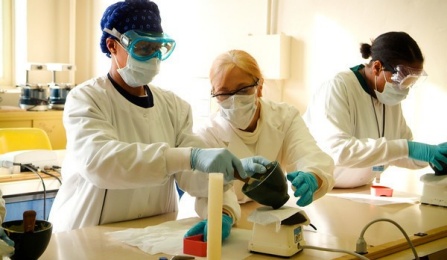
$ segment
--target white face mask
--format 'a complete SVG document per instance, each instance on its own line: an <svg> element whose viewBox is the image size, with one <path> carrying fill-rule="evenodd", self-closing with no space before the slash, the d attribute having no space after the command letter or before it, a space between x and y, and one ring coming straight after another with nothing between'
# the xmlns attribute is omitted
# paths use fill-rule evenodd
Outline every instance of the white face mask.
<svg viewBox="0 0 447 260"><path fill-rule="evenodd" d="M257 107L256 97L256 93L249 95L235 95L231 96L227 99L219 103L221 116L231 123L231 125L242 130L246 129L252 121L256 111Z"/></svg>
<svg viewBox="0 0 447 260"><path fill-rule="evenodd" d="M407 97L407 96L409 92L409 88L401 90L398 86L392 83L386 81L386 78L384 73L385 80L386 82L384 88L382 92L378 92L377 90L376 83L377 76L375 76L375 88L374 90L378 100L382 103L388 105L393 106L398 104Z"/></svg>
<svg viewBox="0 0 447 260"><path fill-rule="evenodd" d="M120 75L126 84L132 87L137 87L145 85L152 81L155 76L159 73L160 65L160 60L157 58L153 58L146 61L139 61L131 57L131 55L128 55L126 66L124 68L120 68L115 55L113 56L118 67L117 71Z"/></svg>

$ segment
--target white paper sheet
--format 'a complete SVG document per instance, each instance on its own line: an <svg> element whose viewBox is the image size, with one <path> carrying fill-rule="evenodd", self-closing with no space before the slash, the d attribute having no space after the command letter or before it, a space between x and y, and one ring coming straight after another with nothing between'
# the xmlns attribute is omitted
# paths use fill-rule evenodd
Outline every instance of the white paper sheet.
<svg viewBox="0 0 447 260"><path fill-rule="evenodd" d="M189 218L175 221L169 221L155 226L151 226L144 228L134 228L105 233L112 239L118 240L129 245L137 247L143 251L152 255L161 253L171 255L185 255L183 252L183 237L187 230L199 220L196 218ZM248 249L248 243L251 238L252 231L243 229L233 228L229 237L222 243L222 259L243 259L251 255ZM200 257L196 257L196 259L207 259Z"/></svg>
<svg viewBox="0 0 447 260"><path fill-rule="evenodd" d="M365 203L373 205L379 205L400 204L407 203L412 204L416 204L420 202L420 195L403 192L393 190L393 197L382 197L376 196L362 192L357 192L359 193L354 192L348 193L350 192L342 193L328 193L327 196L331 196L343 198L358 202Z"/></svg>

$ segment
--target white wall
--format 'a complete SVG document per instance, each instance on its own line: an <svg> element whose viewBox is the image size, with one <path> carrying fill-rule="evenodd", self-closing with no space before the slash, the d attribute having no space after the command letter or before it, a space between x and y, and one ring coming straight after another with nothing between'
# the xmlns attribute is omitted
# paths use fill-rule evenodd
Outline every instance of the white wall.
<svg viewBox="0 0 447 260"><path fill-rule="evenodd" d="M266 97L278 101L285 101L295 106L304 113L311 90L332 74L363 62L359 50L359 43L366 42L382 33L393 30L405 31L414 37L421 47L426 58L425 69L429 76L424 85L411 91L408 99L403 103L406 116L417 140L434 143L447 140L447 126L442 117L442 111L447 111L447 80L445 76L447 61L447 51L444 46L447 39L447 0L381 0L371 1L345 0L156 0L160 8L164 30L178 40L177 50L163 65L161 75L156 79L160 84L169 88L173 87L188 100L190 96L208 97L209 91L205 72L216 54L226 46L230 46L235 36L249 34L284 33L292 37L291 46L290 78L286 80L267 80L264 93ZM28 34L29 61L65 62L67 58L75 61L77 66L75 83L80 83L87 79L107 72L111 61L100 52L98 43L100 35L99 20L106 6L110 5L112 1L74 0L28 0L31 5L28 18L32 20ZM75 10L71 12L75 19L72 26L65 16L64 11L67 6ZM70 35L74 36L75 43L66 41ZM69 33L65 34L64 24L69 24ZM270 4L274 5L274 14L269 12ZM265 55L270 55L273 50L266 50ZM194 110L198 112L204 106L200 106ZM49 21L53 15L56 23ZM68 54L70 50L74 52L73 57ZM65 50L67 45L72 46L69 50Z"/></svg>

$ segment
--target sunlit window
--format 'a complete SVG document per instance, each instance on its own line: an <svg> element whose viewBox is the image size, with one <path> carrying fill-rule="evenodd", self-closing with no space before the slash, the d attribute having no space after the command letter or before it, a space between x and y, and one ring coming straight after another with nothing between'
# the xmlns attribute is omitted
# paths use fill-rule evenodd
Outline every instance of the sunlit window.
<svg viewBox="0 0 447 260"><path fill-rule="evenodd" d="M0 88L12 86L12 47L12 24L11 20L12 6L11 4L12 0L1 0L0 5L1 9L0 14Z"/></svg>

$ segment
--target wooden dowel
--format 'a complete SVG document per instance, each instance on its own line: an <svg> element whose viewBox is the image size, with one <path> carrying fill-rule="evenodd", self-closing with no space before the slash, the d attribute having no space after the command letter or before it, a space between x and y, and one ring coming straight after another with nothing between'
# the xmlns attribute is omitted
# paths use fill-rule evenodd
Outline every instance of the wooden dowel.
<svg viewBox="0 0 447 260"><path fill-rule="evenodd" d="M366 257L371 260L376 259L399 252L409 249L410 247L406 239L405 238L371 247L368 247L368 253L364 255ZM415 247L430 242L447 237L447 226L444 226L427 231L425 236L409 236L410 239ZM358 259L357 257L350 255L346 255L335 259L336 260L351 260Z"/></svg>

